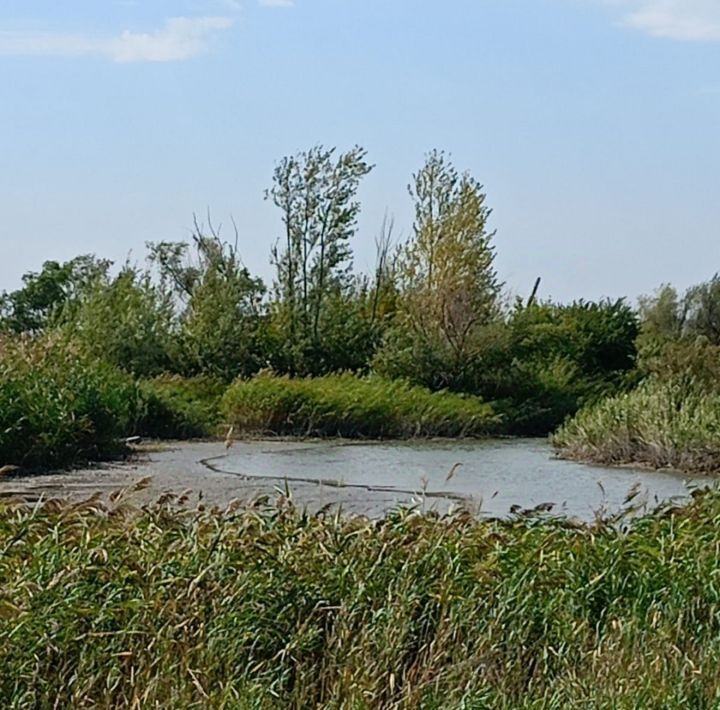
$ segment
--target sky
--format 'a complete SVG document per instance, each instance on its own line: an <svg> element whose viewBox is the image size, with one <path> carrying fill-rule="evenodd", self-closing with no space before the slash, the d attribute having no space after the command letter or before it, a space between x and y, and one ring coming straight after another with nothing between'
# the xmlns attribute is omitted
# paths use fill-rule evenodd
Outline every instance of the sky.
<svg viewBox="0 0 720 710"><path fill-rule="evenodd" d="M187 239L195 212L228 229L233 218L238 225L240 250L249 269L271 281L270 249L283 230L277 209L263 198L278 159L319 144L345 149L361 144L376 167L360 188L363 210L354 244L357 271L373 267L374 241L386 213L393 215L399 239L411 235L413 210L406 186L430 149L448 150L455 165L483 182L492 212L498 271L511 293L525 296L540 275L542 296L562 300L628 297L632 300L668 282L682 289L720 272L720 0L103 0L2 0L0 7L0 291L17 287L24 272L83 253L142 262L147 241Z"/></svg>

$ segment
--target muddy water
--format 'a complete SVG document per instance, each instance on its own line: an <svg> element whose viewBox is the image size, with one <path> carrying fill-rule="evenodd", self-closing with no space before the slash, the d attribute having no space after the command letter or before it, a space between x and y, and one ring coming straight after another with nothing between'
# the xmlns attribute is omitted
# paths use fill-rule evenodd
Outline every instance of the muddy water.
<svg viewBox="0 0 720 710"><path fill-rule="evenodd" d="M619 510L631 488L640 489L633 503L643 503L652 508L662 501L682 500L692 487L705 487L713 482L706 477L687 479L678 474L587 466L555 459L544 440L494 440L477 442L452 441L432 442L372 443L325 441L261 441L239 442L227 451L221 442L171 444L157 451L143 453L133 462L59 474L11 478L0 481L0 496L22 496L32 501L40 497L85 497L97 491L105 493L124 487L145 476L151 476L151 487L137 494L138 502L146 502L167 492L192 491L191 500L224 506L232 500L289 491L297 503L314 511L325 507L378 517L400 504L415 505L444 512L454 506L463 505L481 514L506 516L514 505L524 509L552 506L552 513L589 520L600 507L612 512Z"/></svg>

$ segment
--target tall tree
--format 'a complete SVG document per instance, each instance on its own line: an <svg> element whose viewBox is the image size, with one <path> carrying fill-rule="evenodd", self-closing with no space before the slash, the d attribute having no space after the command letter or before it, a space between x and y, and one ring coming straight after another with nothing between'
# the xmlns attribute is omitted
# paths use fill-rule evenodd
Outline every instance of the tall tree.
<svg viewBox="0 0 720 710"><path fill-rule="evenodd" d="M208 373L230 379L238 375L251 375L264 364L258 344L262 322L263 300L265 288L261 280L253 277L243 263L239 253L237 228L233 244L221 238L221 227L215 227L208 214L207 229L195 219L191 242L163 242L149 245L151 261L157 266L164 290L171 293L178 313L179 365L181 370L189 374Z"/></svg>
<svg viewBox="0 0 720 710"><path fill-rule="evenodd" d="M22 276L23 286L16 291L0 294L0 330L7 330L18 333L37 333L54 323L64 309L75 302L100 279L105 277L111 265L110 261L96 258L92 255L82 255L62 264L55 261L46 261L39 273L29 272Z"/></svg>
<svg viewBox="0 0 720 710"><path fill-rule="evenodd" d="M414 359L427 362L429 383L438 386L457 386L471 364L479 329L493 320L498 312L498 299L501 286L494 267L493 232L488 231L487 222L490 215L482 185L468 173L460 174L442 151L433 151L427 157L425 164L414 176L408 190L416 205L413 235L401 252L398 274L401 293L394 348L399 347Z"/></svg>
<svg viewBox="0 0 720 710"><path fill-rule="evenodd" d="M281 211L285 232L284 239L273 249L273 261L277 268L276 302L285 320L289 339L296 345L318 347L322 339L323 318L332 299L351 283L350 275L352 252L350 241L356 231L360 205L356 195L360 182L374 167L367 162L367 152L359 146L338 155L335 148L329 149L318 146L307 151L283 158L274 171L273 184L266 194Z"/></svg>

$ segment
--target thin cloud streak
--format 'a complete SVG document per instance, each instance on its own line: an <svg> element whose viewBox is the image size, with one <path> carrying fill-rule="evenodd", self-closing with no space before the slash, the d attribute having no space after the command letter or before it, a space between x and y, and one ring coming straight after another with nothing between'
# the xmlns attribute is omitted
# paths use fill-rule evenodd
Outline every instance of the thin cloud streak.
<svg viewBox="0 0 720 710"><path fill-rule="evenodd" d="M709 42L720 41L720 0L610 0L611 4L620 5L628 7L623 20L623 25L656 37L684 41L704 41Z"/></svg>
<svg viewBox="0 0 720 710"><path fill-rule="evenodd" d="M295 4L294 0L259 0L259 4L266 7L283 8L293 7Z"/></svg>
<svg viewBox="0 0 720 710"><path fill-rule="evenodd" d="M0 55L15 56L102 57L118 63L145 62L169 62L189 59L207 50L213 37L219 32L229 29L235 22L229 17L177 17L169 19L161 29L147 33L124 31L118 36L106 38L74 34L42 32L0 31Z"/></svg>

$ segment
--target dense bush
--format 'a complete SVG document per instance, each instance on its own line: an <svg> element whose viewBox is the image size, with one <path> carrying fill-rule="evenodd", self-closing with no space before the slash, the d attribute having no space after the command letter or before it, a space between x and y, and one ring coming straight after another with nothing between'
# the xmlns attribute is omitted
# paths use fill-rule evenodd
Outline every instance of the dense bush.
<svg viewBox="0 0 720 710"><path fill-rule="evenodd" d="M185 378L175 375L168 375L138 382L142 405L136 432L147 437L166 439L183 439L209 437L216 435L220 417L219 403L225 388L224 382L204 377Z"/></svg>
<svg viewBox="0 0 720 710"><path fill-rule="evenodd" d="M475 329L465 342L465 357L457 360L450 344L441 338L432 340L411 337L401 329L391 329L375 359L376 370L388 378L402 378L433 389L447 387L454 391L471 392L492 403L503 418L503 430L509 434L542 435L551 432L584 404L624 388L635 365L638 324L636 313L623 301L590 303L580 301L569 305L538 303L527 306L519 304L504 318Z"/></svg>
<svg viewBox="0 0 720 710"><path fill-rule="evenodd" d="M596 303L579 301L568 305L537 303L527 307L517 306L507 321L504 349L495 353L492 367L478 371L476 389L485 399L493 400L505 417L507 430L513 434L547 434L555 429L584 405L616 392L631 384L636 358L636 340L639 329L637 315L624 301L603 301Z"/></svg>
<svg viewBox="0 0 720 710"><path fill-rule="evenodd" d="M177 346L173 336L173 320L172 303L170 297L151 281L148 274L127 265L116 278L98 281L73 308L67 308L63 315L63 329L88 355L105 361L136 376L154 376L173 368Z"/></svg>
<svg viewBox="0 0 720 710"><path fill-rule="evenodd" d="M26 467L53 466L106 457L119 451L119 437L126 436L132 431L137 414L137 389L131 378L110 366L80 355L75 347L57 338L38 340L20 340L0 339L0 465L14 465Z"/></svg>
<svg viewBox="0 0 720 710"><path fill-rule="evenodd" d="M0 697L5 707L458 708L712 708L720 697L720 597L717 531L720 524L720 497L716 493L695 499L685 508L639 519L624 529L598 523L586 529L561 522L480 522L462 514L441 521L401 511L379 522L330 516L311 517L290 508L255 507L223 517L213 514L173 514L166 506L136 515L119 504L96 513L88 503L69 509L52 504L38 510L0 509L0 577L3 581L0 611Z"/></svg>
<svg viewBox="0 0 720 710"><path fill-rule="evenodd" d="M359 378L349 374L312 378L291 378L262 374L253 379L237 381L225 394L222 405L224 416L237 432L383 438L423 436L472 436L486 433L496 428L497 420L491 407L475 397L458 395L444 392L432 393L425 388L375 377Z"/></svg>

